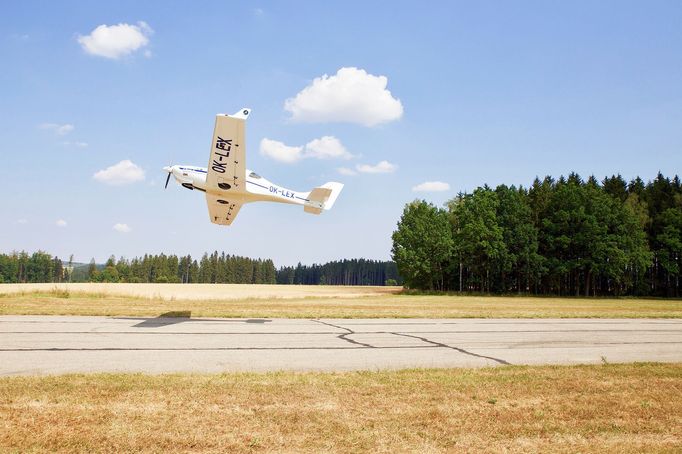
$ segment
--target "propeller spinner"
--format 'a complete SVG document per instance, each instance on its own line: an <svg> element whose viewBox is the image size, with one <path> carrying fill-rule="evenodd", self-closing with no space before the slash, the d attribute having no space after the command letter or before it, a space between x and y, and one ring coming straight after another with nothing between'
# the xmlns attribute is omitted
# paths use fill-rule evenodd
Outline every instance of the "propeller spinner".
<svg viewBox="0 0 682 454"><path fill-rule="evenodd" d="M165 184L164 189L167 189L167 187L169 183L170 178L172 174L173 170L172 166L167 166L162 169L168 173L168 175Z"/></svg>

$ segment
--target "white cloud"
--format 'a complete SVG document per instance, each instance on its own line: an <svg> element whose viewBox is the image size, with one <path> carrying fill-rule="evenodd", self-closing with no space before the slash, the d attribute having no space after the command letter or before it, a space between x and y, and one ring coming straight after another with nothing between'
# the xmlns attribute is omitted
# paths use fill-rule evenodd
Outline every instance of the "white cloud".
<svg viewBox="0 0 682 454"><path fill-rule="evenodd" d="M67 222L65 220L61 219L60 219L56 221L55 225L62 228L67 226Z"/></svg>
<svg viewBox="0 0 682 454"><path fill-rule="evenodd" d="M28 220L23 218L21 219L19 219L15 222L18 224L27 224L28 222Z"/></svg>
<svg viewBox="0 0 682 454"><path fill-rule="evenodd" d="M114 230L120 233L128 233L132 230L127 224L123 223L117 223L113 226L113 230Z"/></svg>
<svg viewBox="0 0 682 454"><path fill-rule="evenodd" d="M290 163L296 162L302 158L302 153L303 147L294 147L288 146L281 142L265 138L262 138L260 145L260 154L281 162Z"/></svg>
<svg viewBox="0 0 682 454"><path fill-rule="evenodd" d="M64 143L63 141L63 145L68 146L73 146L79 148L84 148L88 147L88 143L87 142L77 141L72 141L74 142L69 141L65 141Z"/></svg>
<svg viewBox="0 0 682 454"><path fill-rule="evenodd" d="M338 173L345 176L352 176L357 175L357 172L355 170L348 168L344 167L341 167L337 168Z"/></svg>
<svg viewBox="0 0 682 454"><path fill-rule="evenodd" d="M318 139L315 139L309 142L304 146L289 146L281 142L265 138L261 140L260 149L261 154L282 162L289 163L293 163L303 159L311 158L320 159L350 159L354 156L347 151L339 139L333 136L324 136Z"/></svg>
<svg viewBox="0 0 682 454"><path fill-rule="evenodd" d="M446 191L450 190L450 186L448 183L437 181L427 181L417 185L412 188L412 191L417 192L439 192Z"/></svg>
<svg viewBox="0 0 682 454"><path fill-rule="evenodd" d="M144 171L140 167L128 160L124 160L105 169L98 171L92 177L99 182L111 185L119 185L128 184L144 180L145 176Z"/></svg>
<svg viewBox="0 0 682 454"><path fill-rule="evenodd" d="M75 126L71 124L63 124L63 125L52 123L44 123L40 125L41 129L49 130L59 135L65 135L71 132L75 129Z"/></svg>
<svg viewBox="0 0 682 454"><path fill-rule="evenodd" d="M254 11L254 15L258 16L262 16L264 14L264 10L261 8L255 8Z"/></svg>
<svg viewBox="0 0 682 454"><path fill-rule="evenodd" d="M10 38L17 41L27 41L30 39L30 35L26 34L19 34L15 33L11 35L10 34Z"/></svg>
<svg viewBox="0 0 682 454"><path fill-rule="evenodd" d="M387 87L388 80L386 76L375 76L355 67L344 67L339 69L335 75L330 76L326 74L317 78L294 97L286 100L283 108L292 114L291 118L295 121L316 123L327 122L348 122L371 126L399 119L403 113L403 107L400 100L393 97Z"/></svg>
<svg viewBox="0 0 682 454"><path fill-rule="evenodd" d="M85 52L89 54L112 59L118 59L146 46L149 44L149 36L154 32L143 20L134 25L123 23L108 26L103 24L98 26L87 36L78 35L78 41Z"/></svg>
<svg viewBox="0 0 682 454"><path fill-rule="evenodd" d="M322 138L313 140L306 144L304 152L305 157L321 159L333 159L337 158L342 159L350 159L353 157L336 137L330 136L323 136Z"/></svg>
<svg viewBox="0 0 682 454"><path fill-rule="evenodd" d="M397 165L391 163L385 160L373 165L364 164L356 166L357 171L363 173L375 174L384 173L393 173L397 169Z"/></svg>

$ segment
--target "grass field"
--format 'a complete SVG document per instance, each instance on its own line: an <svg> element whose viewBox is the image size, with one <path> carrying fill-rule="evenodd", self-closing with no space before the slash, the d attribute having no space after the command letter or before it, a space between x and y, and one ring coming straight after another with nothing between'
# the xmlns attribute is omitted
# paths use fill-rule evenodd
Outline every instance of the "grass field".
<svg viewBox="0 0 682 454"><path fill-rule="evenodd" d="M376 286L328 286L324 285L314 286L289 285L213 284L163 284L91 283L64 283L58 284L40 283L38 284L0 284L0 294L21 294L39 292L45 293L56 292L82 293L103 296L121 296L152 299L171 300L234 300L257 299L291 299L315 297L319 298L376 296L399 293L402 287Z"/></svg>
<svg viewBox="0 0 682 454"><path fill-rule="evenodd" d="M428 370L408 370L388 372L189 375L79 375L0 378L0 452L60 451L79 452L184 451L239 452L275 451L280 452L439 452L443 451L550 452L680 452L682 442L682 364L633 364L617 365L554 367L509 367L482 369Z"/></svg>
<svg viewBox="0 0 682 454"><path fill-rule="evenodd" d="M57 288L46 286L8 287L0 284L0 315L120 315L153 317L171 313L189 314L193 317L283 318L467 318L475 317L488 318L682 318L682 300L516 297L396 294L396 288L369 287L299 286L237 286L233 289L225 285L213 288L209 285L195 288L194 299L183 299L174 295L185 296L189 290L182 285L168 286L162 285L156 290L154 284L143 287L130 287L138 295L125 296L126 284L112 287L97 284Z"/></svg>

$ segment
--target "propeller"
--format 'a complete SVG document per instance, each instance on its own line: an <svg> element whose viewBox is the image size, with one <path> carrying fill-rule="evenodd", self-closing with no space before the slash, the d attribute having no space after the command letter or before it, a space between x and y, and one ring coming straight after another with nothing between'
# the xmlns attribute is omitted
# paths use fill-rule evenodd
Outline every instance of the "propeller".
<svg viewBox="0 0 682 454"><path fill-rule="evenodd" d="M164 189L167 189L168 183L169 185L170 178L172 174L172 168L171 166L167 166L162 169L168 173L168 175L165 184Z"/></svg>

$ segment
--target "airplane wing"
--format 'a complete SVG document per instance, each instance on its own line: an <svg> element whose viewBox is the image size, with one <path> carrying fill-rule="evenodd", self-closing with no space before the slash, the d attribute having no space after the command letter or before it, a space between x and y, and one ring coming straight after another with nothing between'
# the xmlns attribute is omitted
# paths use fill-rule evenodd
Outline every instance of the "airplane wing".
<svg viewBox="0 0 682 454"><path fill-rule="evenodd" d="M227 194L224 196L215 195L207 193L206 196L210 219L212 223L223 225L229 225L233 222L239 211L242 205L241 203L231 200Z"/></svg>
<svg viewBox="0 0 682 454"><path fill-rule="evenodd" d="M245 141L245 121L251 109L243 109L231 116L222 114L217 115L216 119L207 171L206 188L206 198L211 222L223 225L230 225L241 208L241 202L240 193L246 192Z"/></svg>
<svg viewBox="0 0 682 454"><path fill-rule="evenodd" d="M207 171L206 188L207 192L233 193L238 192L246 192L245 141L245 121L251 110L243 109L236 114L231 116L222 114L217 115L216 119Z"/></svg>

